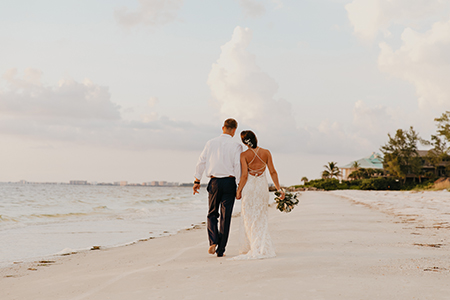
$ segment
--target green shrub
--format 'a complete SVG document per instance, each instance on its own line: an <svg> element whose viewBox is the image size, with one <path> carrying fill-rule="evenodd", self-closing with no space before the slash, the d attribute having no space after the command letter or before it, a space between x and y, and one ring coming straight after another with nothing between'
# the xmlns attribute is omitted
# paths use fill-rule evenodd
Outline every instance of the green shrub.
<svg viewBox="0 0 450 300"><path fill-rule="evenodd" d="M302 185L294 186L297 187L315 187L315 188L329 191L332 190L341 190L345 189L358 190L410 190L414 189L419 190L428 189L432 188L433 184L433 180L429 179L420 183L417 182L413 179L408 179L404 183L402 179L398 179L393 177L375 177L375 178L352 180L348 181L343 180L341 183L338 179L322 179L312 180Z"/></svg>
<svg viewBox="0 0 450 300"><path fill-rule="evenodd" d="M360 189L363 190L400 190L401 188L401 184L400 182L393 178L381 177L376 177L378 178L363 179L360 185Z"/></svg>
<svg viewBox="0 0 450 300"><path fill-rule="evenodd" d="M308 182L305 186L310 187L314 187L318 189L328 190L332 190L347 189L348 187L345 183L341 184L338 179L324 179L312 180Z"/></svg>

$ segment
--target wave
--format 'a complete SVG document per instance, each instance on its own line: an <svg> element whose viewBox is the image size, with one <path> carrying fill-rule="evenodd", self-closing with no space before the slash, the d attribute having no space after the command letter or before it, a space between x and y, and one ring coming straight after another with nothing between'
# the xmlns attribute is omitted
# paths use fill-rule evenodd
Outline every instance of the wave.
<svg viewBox="0 0 450 300"><path fill-rule="evenodd" d="M108 207L104 205L105 206L98 206L93 208L94 211L109 210L109 209Z"/></svg>
<svg viewBox="0 0 450 300"><path fill-rule="evenodd" d="M20 221L15 218L9 217L4 215L0 215L0 222L18 222Z"/></svg>
<svg viewBox="0 0 450 300"><path fill-rule="evenodd" d="M130 242L137 239L162 236L187 227L203 220L207 207L206 194L193 196L191 188L166 188L162 189L148 188L135 188L119 189L115 187L72 186L14 185L0 185L0 195L8 195L0 202L0 240L7 236L8 243L2 246L1 265L2 261L10 261L21 260L38 255L43 255L55 253L65 248L86 249L95 244L100 244L107 247Z"/></svg>
<svg viewBox="0 0 450 300"><path fill-rule="evenodd" d="M145 204L163 203L165 203L173 200L176 198L163 198L161 199L155 199L143 200L139 200L134 202L134 205Z"/></svg>
<svg viewBox="0 0 450 300"><path fill-rule="evenodd" d="M33 214L29 215L29 217L38 218L64 218L78 216L85 216L92 215L92 213L57 213L53 214Z"/></svg>

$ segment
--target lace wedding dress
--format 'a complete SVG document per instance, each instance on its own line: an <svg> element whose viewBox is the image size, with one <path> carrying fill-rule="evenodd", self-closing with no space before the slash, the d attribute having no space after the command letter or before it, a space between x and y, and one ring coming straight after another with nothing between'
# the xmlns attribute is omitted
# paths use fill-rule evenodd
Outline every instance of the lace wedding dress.
<svg viewBox="0 0 450 300"><path fill-rule="evenodd" d="M268 209L269 197L268 184L265 171L261 176L254 176L249 174L248 179L242 191L241 207L240 241L240 255L232 258L232 260L259 259L264 258L275 257L276 255L268 229Z"/></svg>

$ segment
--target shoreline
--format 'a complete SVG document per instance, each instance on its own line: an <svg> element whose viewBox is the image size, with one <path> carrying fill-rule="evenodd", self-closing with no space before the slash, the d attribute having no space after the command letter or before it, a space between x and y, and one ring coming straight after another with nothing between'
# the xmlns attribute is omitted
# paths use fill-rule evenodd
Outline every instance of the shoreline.
<svg viewBox="0 0 450 300"><path fill-rule="evenodd" d="M179 234L180 232L194 230L206 227L206 222L202 221L202 222L192 225L188 227L179 229L175 232L171 232L165 231L157 236L151 236L147 238L140 238L136 240L130 242L109 246L93 245L88 248L72 249L67 248L62 250L58 253L51 254L38 256L31 258L16 260L0 263L0 277L3 272L3 269L9 269L19 265L25 265L28 267L33 267L37 265L42 261L56 261L60 258L81 254L85 254L91 251L105 250L118 248L131 246L138 243L143 242L149 241L154 239L165 238Z"/></svg>
<svg viewBox="0 0 450 300"><path fill-rule="evenodd" d="M86 255L92 251L102 251L126 247L132 246L136 244L156 239L172 237L182 233L201 229L206 230L206 221L202 221L198 223L194 223L187 227L179 229L175 232L164 232L158 236L151 236L147 238L141 238L127 243L110 246L93 245L89 248L75 249L64 249L58 253L33 257L28 259L10 261L8 262L0 263L0 278L2 275L9 277L24 276L23 272L27 270L29 271L33 271L42 264L50 264L47 262L52 262L51 264L58 263L66 257L78 255ZM240 217L240 207L238 212L234 212L232 216L233 220ZM5 274L9 272L11 274Z"/></svg>
<svg viewBox="0 0 450 300"><path fill-rule="evenodd" d="M53 256L65 252L76 252L90 250L93 246L116 247L132 243L142 239L169 235L201 223L206 220L206 194L196 197L192 197L192 189L180 188L131 189L126 187L117 192L115 188L104 188L92 190L92 187L75 186L76 192L72 191L74 187L25 187L17 188L9 186L0 191L6 195L3 203L5 207L0 216L0 240L3 246L0 250L0 267L11 265L15 261L30 261Z"/></svg>
<svg viewBox="0 0 450 300"><path fill-rule="evenodd" d="M206 226L206 222L201 222L200 224L194 224L188 228L180 229L174 233L169 233L155 237L144 238L133 241L129 243L113 246L98 246L94 245L89 249L85 249L73 250L73 252L61 254L53 254L42 256L38 256L34 258L21 261L8 262L8 265L0 265L0 278L2 277L9 278L26 276L28 272L26 271L38 271L38 267L48 267L54 265L62 264L67 260L72 258L77 259L77 256L84 257L88 256L93 252L98 252L114 250L118 250L145 242L157 239L169 238L185 232L193 231L202 229L205 230Z"/></svg>
<svg viewBox="0 0 450 300"><path fill-rule="evenodd" d="M0 298L6 300L39 299L54 300L128 299L139 300L150 299L205 299L211 297L218 299L300 299L447 299L450 291L448 280L450 275L449 246L445 243L439 248L424 246L433 239L448 237L450 230L428 228L422 230L420 235L412 234L417 231L414 221L402 223L400 219L329 193L309 192L301 194L301 204L288 214L278 212L275 208L269 210L269 229L278 254L275 258L247 261L231 261L226 259L238 254L238 222L233 218L230 238L225 258L221 258L207 254L207 235L204 227L191 230L185 230L175 235L138 243L128 246L63 257L49 266L40 266L37 271L26 271L23 277L0 277Z"/></svg>

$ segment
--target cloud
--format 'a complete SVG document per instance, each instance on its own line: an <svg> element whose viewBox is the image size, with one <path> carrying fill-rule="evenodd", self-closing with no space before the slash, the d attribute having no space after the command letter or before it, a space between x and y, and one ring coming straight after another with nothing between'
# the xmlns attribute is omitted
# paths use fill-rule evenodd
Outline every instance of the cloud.
<svg viewBox="0 0 450 300"><path fill-rule="evenodd" d="M434 23L431 29L423 33L415 31L409 27L405 29L401 37L402 44L400 48L395 50L385 42L380 43L380 47L381 51L378 59L378 63L380 70L387 73L410 82L415 86L418 97L418 104L421 109L447 109L450 105L450 86L447 79L450 78L450 20Z"/></svg>
<svg viewBox="0 0 450 300"><path fill-rule="evenodd" d="M65 142L133 150L162 149L200 150L203 146L203 142L215 134L215 129L208 125L182 121L173 120L165 116L161 116L154 111L143 113L140 120L127 120L122 117L119 106L111 101L108 88L100 86L88 80L81 83L71 79L62 80L55 86L46 86L41 83L42 71L33 69L25 69L23 76L19 76L17 70L11 69L4 74L0 83L0 127L0 134L12 135L28 139L46 141L61 141Z"/></svg>
<svg viewBox="0 0 450 300"><path fill-rule="evenodd" d="M349 20L354 28L354 33L362 39L372 41L381 31L385 37L390 35L389 27L394 24L402 24L409 25L412 21L424 19L448 8L446 1L438 0L417 0L413 1L409 0L354 0L345 6L347 11Z"/></svg>
<svg viewBox="0 0 450 300"><path fill-rule="evenodd" d="M152 96L148 101L148 106L151 108L155 107L159 101L160 100L156 97Z"/></svg>
<svg viewBox="0 0 450 300"><path fill-rule="evenodd" d="M420 114L405 113L401 109L378 105L369 106L363 100L358 100L354 105L352 111L352 117L347 121L342 122L325 120L316 128L312 127L306 128L310 134L310 138L308 141L308 153L313 153L341 155L365 155L375 151L379 151L380 146L386 143L388 133L394 133L399 128L407 129L418 121L423 122L428 121L431 125L431 120L424 120Z"/></svg>
<svg viewBox="0 0 450 300"><path fill-rule="evenodd" d="M218 60L212 66L207 82L211 90L213 98L217 101L219 113L222 118L234 117L243 125L252 128L269 141L273 147L279 148L286 147L284 143L290 142L292 149L299 147L298 138L305 133L297 128L292 111L291 103L283 99L274 99L278 88L276 81L260 69L256 62L256 57L246 50L252 38L252 32L247 28L237 26L234 30L231 40L221 47L222 51Z"/></svg>
<svg viewBox="0 0 450 300"><path fill-rule="evenodd" d="M360 155L376 151L385 140L387 132L397 129L395 110L381 106L368 107L361 101L356 102L352 113L352 117L348 122L322 121L318 127L309 126L301 128L297 125L292 109L291 103L283 99L275 99L278 88L276 81L261 69L257 64L255 55L249 53L247 49L252 39L252 33L248 28L236 27L230 41L222 46L219 59L213 64L207 81L213 97L217 102L217 107L221 118L235 117L240 124L239 128L255 130L263 145L279 152L295 152L315 154L342 155Z"/></svg>
<svg viewBox="0 0 450 300"><path fill-rule="evenodd" d="M403 115L401 117L399 110L381 105L377 105L370 107L365 104L362 100L356 102L352 111L353 118L352 123L352 131L360 140L364 141L363 143L372 147L379 146L384 143L388 132L393 132L397 129L402 127L401 123L405 120Z"/></svg>
<svg viewBox="0 0 450 300"><path fill-rule="evenodd" d="M264 4L261 3L255 0L239 0L239 4L244 12L246 16L253 17L258 17L263 15L266 11ZM281 4L277 3L276 2L278 8L279 5Z"/></svg>
<svg viewBox="0 0 450 300"><path fill-rule="evenodd" d="M46 87L41 82L42 71L29 68L25 70L23 78L19 78L17 69L10 69L2 77L9 88L0 92L0 114L8 116L31 116L86 119L100 119L115 120L120 119L119 106L110 101L110 95L108 89L94 84L90 80L85 80L82 84L70 79L61 80L57 87Z"/></svg>
<svg viewBox="0 0 450 300"><path fill-rule="evenodd" d="M318 154L339 155L348 154L346 155L356 154L362 150L360 149L370 149L365 139L361 140L356 134L351 134L342 123L335 121L323 120L317 128L311 127L306 128L310 136L309 140L306 140L307 152L311 154ZM367 150L363 152L369 151Z"/></svg>
<svg viewBox="0 0 450 300"><path fill-rule="evenodd" d="M353 110L353 124L359 127L369 131L370 133L379 131L379 125L384 124L391 121L390 113L388 112L388 108L382 105L378 105L373 107L368 107L361 99L355 103Z"/></svg>
<svg viewBox="0 0 450 300"><path fill-rule="evenodd" d="M176 20L178 11L179 11L183 4L183 0L138 0L139 4L137 9L135 11L131 11L127 8L123 7L115 11L115 18L118 23L126 28L130 28L134 26L141 25L153 26L154 27L167 24Z"/></svg>

